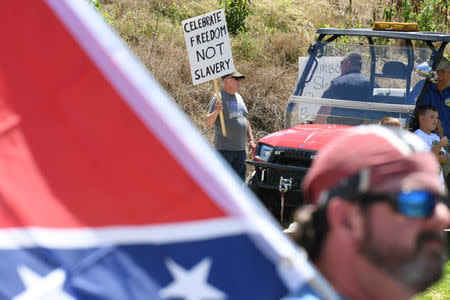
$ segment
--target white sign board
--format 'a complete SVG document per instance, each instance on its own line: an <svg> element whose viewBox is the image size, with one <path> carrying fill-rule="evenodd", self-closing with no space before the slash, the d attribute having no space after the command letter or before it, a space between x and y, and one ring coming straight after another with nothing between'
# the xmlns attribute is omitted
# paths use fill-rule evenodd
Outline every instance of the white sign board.
<svg viewBox="0 0 450 300"><path fill-rule="evenodd" d="M297 124L304 123L309 121L313 122L316 120L319 110L322 106L321 104L305 103L299 103L296 107L296 112L298 116L298 119Z"/></svg>
<svg viewBox="0 0 450 300"><path fill-rule="evenodd" d="M318 64L313 77L310 82L306 83L302 96L318 97L320 98L325 90L327 89L332 79L333 79L341 75L341 70L340 63L344 57L320 57L322 58L317 58ZM308 57L299 57L299 75L300 77L308 60Z"/></svg>
<svg viewBox="0 0 450 300"><path fill-rule="evenodd" d="M194 85L209 81L227 74L231 73L235 70L233 60L228 30L226 24L224 8L223 9L185 20L182 23L186 44L188 52L192 79Z"/></svg>

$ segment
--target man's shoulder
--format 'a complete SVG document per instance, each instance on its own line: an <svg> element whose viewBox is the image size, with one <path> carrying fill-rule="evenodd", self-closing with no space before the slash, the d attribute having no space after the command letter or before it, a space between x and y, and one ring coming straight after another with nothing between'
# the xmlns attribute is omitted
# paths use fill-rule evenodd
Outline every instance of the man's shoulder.
<svg viewBox="0 0 450 300"><path fill-rule="evenodd" d="M344 77L347 75L341 75L331 80L330 84L328 88L328 90L332 89L333 88L338 87L343 84L346 84L349 80L351 78Z"/></svg>
<svg viewBox="0 0 450 300"><path fill-rule="evenodd" d="M244 102L242 96L238 93L235 93L236 100L239 102L245 103Z"/></svg>
<svg viewBox="0 0 450 300"><path fill-rule="evenodd" d="M360 73L361 72L352 72L344 75L342 75L333 79L333 82L337 84L345 84L352 83L355 79L360 80L369 80L365 75Z"/></svg>
<svg viewBox="0 0 450 300"><path fill-rule="evenodd" d="M353 72L346 74L349 75L349 78L356 78L361 79L367 81L369 81L369 78L365 75L360 72Z"/></svg>
<svg viewBox="0 0 450 300"><path fill-rule="evenodd" d="M450 86L446 87L443 91L443 95L447 97L450 97Z"/></svg>
<svg viewBox="0 0 450 300"><path fill-rule="evenodd" d="M440 97L441 93L435 83L430 83L429 87L426 93L434 99L437 97ZM442 94L444 95L447 94L447 96L450 92L450 90L447 86L447 88L443 90Z"/></svg>

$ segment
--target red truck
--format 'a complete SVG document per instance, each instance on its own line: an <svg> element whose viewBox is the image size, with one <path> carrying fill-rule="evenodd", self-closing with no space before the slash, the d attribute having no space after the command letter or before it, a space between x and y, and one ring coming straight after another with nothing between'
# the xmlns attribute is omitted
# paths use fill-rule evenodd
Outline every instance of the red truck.
<svg viewBox="0 0 450 300"><path fill-rule="evenodd" d="M450 40L450 34L413 31L403 31L412 29L400 26L390 27L386 30L364 29L336 29L324 28L317 30L318 38L309 48L309 57L300 59L299 64L299 78L287 105L285 117L285 129L271 134L259 140L251 159L245 162L255 168L246 180L246 183L281 224L286 227L291 221L293 212L303 201L301 190L301 182L315 157L326 144L350 126L377 123L384 117L393 117L400 121L402 127L410 129L413 125L416 104L420 102L433 77L434 71ZM423 67L424 63L429 65L430 71L423 77L424 72L414 72L418 65ZM412 90L420 80L424 88ZM352 71L348 71L348 61L351 57Z"/></svg>

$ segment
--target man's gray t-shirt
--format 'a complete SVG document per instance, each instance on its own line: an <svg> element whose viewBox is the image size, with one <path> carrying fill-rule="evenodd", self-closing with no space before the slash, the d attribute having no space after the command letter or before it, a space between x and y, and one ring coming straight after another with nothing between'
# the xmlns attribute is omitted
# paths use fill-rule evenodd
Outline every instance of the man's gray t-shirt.
<svg viewBox="0 0 450 300"><path fill-rule="evenodd" d="M247 137L247 121L246 117L248 113L244 102L241 96L236 92L233 96L224 91L220 91L223 105L223 113L227 136L225 138L222 134L222 130L219 115L215 122L214 146L217 150L240 151L245 150L245 145ZM216 96L211 101L209 105L208 113L212 113L215 108Z"/></svg>

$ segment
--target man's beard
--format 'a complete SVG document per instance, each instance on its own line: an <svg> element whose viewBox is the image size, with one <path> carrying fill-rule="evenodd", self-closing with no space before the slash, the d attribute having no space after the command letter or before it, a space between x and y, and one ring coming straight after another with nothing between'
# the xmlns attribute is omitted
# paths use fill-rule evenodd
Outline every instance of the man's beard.
<svg viewBox="0 0 450 300"><path fill-rule="evenodd" d="M366 226L365 237L360 246L361 254L367 257L376 267L380 268L390 275L395 281L399 282L408 287L412 291L416 293L424 290L440 279L443 274L443 267L447 259L445 251L445 240L442 236L435 232L429 231L425 231L419 234L416 241L416 247L413 249L399 248L399 246L393 245L387 246L382 244L382 241L373 240L373 236L368 225ZM436 248L426 247L425 244L430 241L441 243L441 247Z"/></svg>

